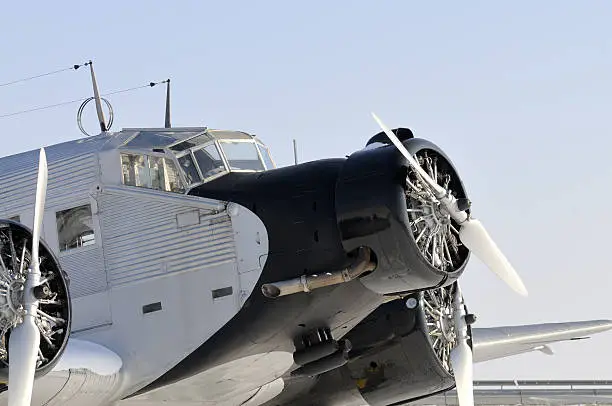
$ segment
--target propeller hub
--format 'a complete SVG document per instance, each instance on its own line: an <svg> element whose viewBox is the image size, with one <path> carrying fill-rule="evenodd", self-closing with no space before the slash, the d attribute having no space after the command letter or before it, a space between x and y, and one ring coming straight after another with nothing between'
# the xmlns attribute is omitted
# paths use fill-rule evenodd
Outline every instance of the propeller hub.
<svg viewBox="0 0 612 406"><path fill-rule="evenodd" d="M463 265L468 252L461 245L458 238L459 234L458 229L459 225L455 222L451 212L446 203L451 200L446 197L462 191L452 190L451 186L456 184L452 182L456 175L444 157L432 150L420 150L415 155L418 162L431 177L438 186L449 192L439 199L426 181L413 168L409 169L406 181L407 186L406 195L408 214L412 228L412 232L418 247L428 262L436 269L447 272L452 272Z"/></svg>
<svg viewBox="0 0 612 406"><path fill-rule="evenodd" d="M443 313L439 319L438 324L441 331L445 339L449 341L455 341L455 329L452 311L451 309L445 308Z"/></svg>

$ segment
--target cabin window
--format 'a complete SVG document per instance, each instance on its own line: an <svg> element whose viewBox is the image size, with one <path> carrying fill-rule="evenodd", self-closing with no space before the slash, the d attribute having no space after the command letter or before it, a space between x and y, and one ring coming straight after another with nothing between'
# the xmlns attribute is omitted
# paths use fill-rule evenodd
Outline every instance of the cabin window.
<svg viewBox="0 0 612 406"><path fill-rule="evenodd" d="M184 191L178 170L172 160L164 157L150 156L139 154L133 154L121 153L122 176L123 184L131 186L135 186L180 193Z"/></svg>
<svg viewBox="0 0 612 406"><path fill-rule="evenodd" d="M264 166L259 156L255 143L251 142L240 142L223 140L220 143L230 167L230 171L241 170L261 171L265 170Z"/></svg>
<svg viewBox="0 0 612 406"><path fill-rule="evenodd" d="M127 185L145 187L150 187L150 183L151 181L147 163L144 155L128 154L121 154L121 158L123 179L123 183Z"/></svg>
<svg viewBox="0 0 612 406"><path fill-rule="evenodd" d="M56 221L58 233L58 237L60 252L76 248L95 244L95 240L92 215L91 206L88 204L61 211L56 213Z"/></svg>

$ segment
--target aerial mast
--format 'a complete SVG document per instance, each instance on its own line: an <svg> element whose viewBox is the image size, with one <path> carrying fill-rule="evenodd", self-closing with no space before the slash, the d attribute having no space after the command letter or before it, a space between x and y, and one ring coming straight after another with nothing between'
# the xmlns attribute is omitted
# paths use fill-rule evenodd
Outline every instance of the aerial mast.
<svg viewBox="0 0 612 406"><path fill-rule="evenodd" d="M169 78L165 81L167 85L165 112L165 128L171 128L170 104L170 80Z"/></svg>
<svg viewBox="0 0 612 406"><path fill-rule="evenodd" d="M102 107L102 103L93 67L93 62L90 60L88 63L90 70L94 95L94 97L98 119L100 126L101 132L107 132L108 130Z"/></svg>

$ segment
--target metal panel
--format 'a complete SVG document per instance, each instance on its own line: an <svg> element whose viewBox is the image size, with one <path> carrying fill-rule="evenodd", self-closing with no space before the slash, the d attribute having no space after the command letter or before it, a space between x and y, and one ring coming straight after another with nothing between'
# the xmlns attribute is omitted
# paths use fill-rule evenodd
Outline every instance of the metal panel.
<svg viewBox="0 0 612 406"><path fill-rule="evenodd" d="M89 202L89 196L98 179L99 168L96 154L91 152L58 161L53 159L75 152L81 152L86 149L82 144L74 143L61 144L66 148L52 147L48 150L56 152L50 154L49 175L44 226L44 238L57 255L59 248L57 244L57 231L55 225L55 212ZM0 217L19 214L24 225L31 226L35 195L38 153L36 151L19 155L24 161L15 160L15 156L0 159ZM76 298L105 290L107 286L101 243L94 246L81 248L64 252L59 255L60 263L69 276L71 295ZM97 143L86 143L90 151ZM67 148L71 144L75 144L74 148ZM13 166L7 166L10 162Z"/></svg>
<svg viewBox="0 0 612 406"><path fill-rule="evenodd" d="M86 195L94 185L98 177L99 171L96 154L81 155L49 164L49 175L46 206L49 207L71 201L77 195ZM37 173L37 162L28 164L24 163L23 167L14 168L6 168L4 159L0 159L0 206L2 212L15 214L21 211L31 209L34 203ZM12 172L11 176L6 174Z"/></svg>
<svg viewBox="0 0 612 406"><path fill-rule="evenodd" d="M217 212L211 204L205 200L191 200L183 196L179 199L158 191L125 187L116 187L102 191L98 199L100 210L100 217L106 263L110 285L115 287L150 278L186 271L210 267L224 263L236 261L232 225L229 217L225 211ZM179 228L177 224L177 215L195 210L199 210L200 223Z"/></svg>
<svg viewBox="0 0 612 406"><path fill-rule="evenodd" d="M102 252L98 244L96 245L74 249L60 255L60 262L64 270L68 273L70 280L70 290L72 297L77 298L83 296L101 292L107 289L107 280Z"/></svg>

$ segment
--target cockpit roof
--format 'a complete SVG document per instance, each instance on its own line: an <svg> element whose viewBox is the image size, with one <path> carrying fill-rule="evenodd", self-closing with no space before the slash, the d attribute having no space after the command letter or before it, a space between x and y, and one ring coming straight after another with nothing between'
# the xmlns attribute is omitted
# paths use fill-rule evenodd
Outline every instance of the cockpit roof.
<svg viewBox="0 0 612 406"><path fill-rule="evenodd" d="M192 128L170 129L165 128L153 129L139 129L133 128L123 129L124 132L134 132L134 134L123 143L121 147L142 149L161 148L169 148L174 151L178 151L190 148L198 144L202 144L209 141L216 140L230 139L237 140L241 139L250 140L257 138L242 131L214 130L204 127L200 128Z"/></svg>

